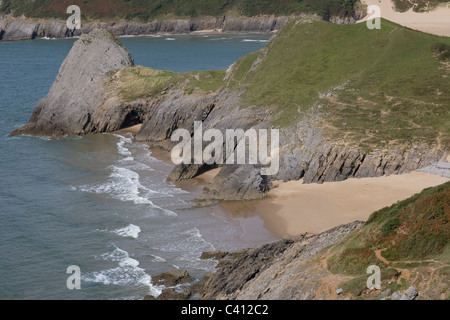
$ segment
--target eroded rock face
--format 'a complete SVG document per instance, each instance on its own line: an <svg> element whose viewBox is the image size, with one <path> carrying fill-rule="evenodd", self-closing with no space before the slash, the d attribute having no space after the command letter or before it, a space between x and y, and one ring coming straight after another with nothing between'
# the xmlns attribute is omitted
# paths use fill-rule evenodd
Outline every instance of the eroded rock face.
<svg viewBox="0 0 450 320"><path fill-rule="evenodd" d="M294 241L290 240L283 240L272 244L265 245L260 248L244 252L236 257L233 254L230 261L225 257L218 266L218 271L206 280L200 292L201 299L208 300L218 299L232 295L240 291L242 287L271 265L272 262L281 256L287 249L291 247Z"/></svg>
<svg viewBox="0 0 450 320"><path fill-rule="evenodd" d="M192 281L192 279L189 275L187 271L183 270L174 269L156 276L152 277L152 282L156 285L161 286L159 285L163 285L166 287L173 287L177 285L182 284L188 283Z"/></svg>
<svg viewBox="0 0 450 320"><path fill-rule="evenodd" d="M268 177L261 174L260 167L255 165L225 165L209 186L205 188L205 194L198 199L201 201L234 201L259 199L264 198L266 194L271 188L272 184Z"/></svg>
<svg viewBox="0 0 450 320"><path fill-rule="evenodd" d="M92 125L95 121L94 117L97 110L106 102L107 98L103 85L108 78L108 72L114 72L125 67L133 65L133 60L127 49L122 46L112 34L107 31L96 29L87 35L83 35L75 44L61 66L57 78L46 97L39 101L28 124L12 133L13 135L24 134L58 137L69 135L78 135L97 131Z"/></svg>

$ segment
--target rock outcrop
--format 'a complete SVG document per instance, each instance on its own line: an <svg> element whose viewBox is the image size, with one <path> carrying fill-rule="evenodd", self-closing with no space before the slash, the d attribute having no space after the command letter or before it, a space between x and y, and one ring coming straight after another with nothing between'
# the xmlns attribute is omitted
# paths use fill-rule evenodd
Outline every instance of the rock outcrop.
<svg viewBox="0 0 450 320"><path fill-rule="evenodd" d="M176 286L180 284L184 284L188 283L192 281L192 279L189 275L185 270L174 269L156 276L152 277L152 281L155 285L160 286L162 285L166 287L172 287Z"/></svg>
<svg viewBox="0 0 450 320"><path fill-rule="evenodd" d="M260 167L253 165L225 165L209 186L205 188L205 194L197 200L204 201L228 201L251 200L264 198L266 193L270 190L272 184L268 177L260 174Z"/></svg>
<svg viewBox="0 0 450 320"><path fill-rule="evenodd" d="M355 222L350 224L334 228L321 234L312 236L303 235L293 240L284 240L255 249L251 249L230 254L221 259L216 272L205 279L200 287L198 298L208 300L232 300L236 299L243 300L255 300L259 299L268 300L315 299L319 293L316 289L326 271L316 267L310 268L304 264L313 258L326 247L333 245L352 231L360 228L365 223Z"/></svg>
<svg viewBox="0 0 450 320"><path fill-rule="evenodd" d="M88 34L83 36L76 42L60 68L58 76L46 97L39 101L28 124L12 133L12 135L25 134L59 137L67 135L78 135L96 131L95 124L106 122L104 109L108 109L108 97L104 90L104 83L108 78L107 73L116 71L125 67L133 65L133 60L128 51L108 31L97 29ZM125 120L126 116L124 107L117 106L120 112L114 111L113 113L116 117L122 115L122 119L116 120L117 128ZM98 120L97 113L102 113L102 120Z"/></svg>

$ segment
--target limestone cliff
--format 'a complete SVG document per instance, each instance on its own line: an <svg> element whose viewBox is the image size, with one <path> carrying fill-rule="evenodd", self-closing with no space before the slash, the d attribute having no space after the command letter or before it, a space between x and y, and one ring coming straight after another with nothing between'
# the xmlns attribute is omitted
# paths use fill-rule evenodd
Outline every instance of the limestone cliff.
<svg viewBox="0 0 450 320"><path fill-rule="evenodd" d="M125 67L133 65L133 59L125 48L107 31L96 29L88 35L84 35L76 42L61 66L58 76L46 97L39 101L28 124L12 133L12 135L25 134L59 137L67 135L78 135L97 131L95 124L99 124L98 115L108 102L103 86L104 82L108 79L107 72L114 72ZM124 110L117 110L116 115L120 117ZM120 127L120 122L115 121Z"/></svg>
<svg viewBox="0 0 450 320"><path fill-rule="evenodd" d="M52 38L61 38L78 36L88 33L97 28L107 30L116 36L131 35L141 35L163 33L170 33L179 34L205 30L216 30L224 32L251 32L266 33L281 29L287 21L289 17L283 16L277 17L273 16L221 18L209 17L185 19L166 19L156 20L146 23L141 23L133 21L116 21L112 22L96 21L83 23L81 30L69 30L66 25L66 21L51 19L44 20L40 19L16 18L9 16L0 17L0 40L10 41L15 40L24 40L47 37Z"/></svg>

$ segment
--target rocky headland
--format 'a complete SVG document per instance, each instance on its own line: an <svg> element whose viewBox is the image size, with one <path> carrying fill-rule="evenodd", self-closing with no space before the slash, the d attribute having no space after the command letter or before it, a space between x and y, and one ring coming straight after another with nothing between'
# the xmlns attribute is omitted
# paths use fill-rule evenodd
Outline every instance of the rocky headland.
<svg viewBox="0 0 450 320"><path fill-rule="evenodd" d="M247 103L246 93L264 85L265 70L281 55L277 49L292 45L295 38L321 29L322 34L338 32L341 37L347 36L328 24L312 17L301 17L288 22L282 32L275 36L265 49L241 59L225 71L176 74L133 66L133 58L111 32L103 29L96 29L80 37L63 63L56 80L46 97L39 101L28 124L12 133L12 135L27 134L57 138L94 133L111 132L138 124L143 124L134 139L170 152L176 143L170 140L172 133L180 127L194 133L194 121L201 121L205 130L213 128L223 132L227 129L260 129L273 128L283 119L280 132L280 170L275 176L263 176L258 165L223 165L199 201L207 204L217 201L231 201L263 198L271 188L273 180L303 180L306 184L404 173L427 167L447 158L449 149L445 128L441 132L441 124L396 122L395 132L412 133L401 139L395 135L395 143L388 143L392 128L384 132L382 126L375 129L361 128L365 112L369 109L368 120L374 122L379 111L371 106L389 106L379 115L386 127L399 107L402 117L409 110L416 108L434 108L439 120L446 117L447 77L446 72L430 51L425 61L439 70L438 76L432 75L426 80L437 78L436 84L445 88L433 88L430 100L421 100L425 91L411 91L411 98L389 95L386 90L376 96L372 91L365 96L363 90L346 87L341 82L330 85L327 77L328 93L313 93L317 100L308 108L299 107L295 111L302 117L286 116L276 103ZM342 249L342 255L337 251L323 251L358 233L362 237L352 243L360 243L372 226L366 226L376 220L378 229L386 237L395 235L389 232L401 226L401 221L390 222L389 214L378 221L379 213L364 226L359 222L339 227L318 235L305 235L293 240L285 240L259 248L231 254L222 254L217 273L203 280L194 291L181 291L185 298L192 296L207 299L303 299L334 298L344 292L351 292L353 296L374 295L361 287L361 271L334 270L331 261L345 258L348 248L355 259L364 258L367 249L370 262L384 264L387 276L385 281L398 284L389 287L399 298L404 297L399 291L408 289L400 285L400 266L394 266L381 255L385 238L376 243L380 246L366 248L362 252L352 246ZM204 165L177 165L169 176L170 181L187 180L218 166ZM424 286L418 279L409 279L407 283L419 283L426 297L435 297L431 292L444 289L437 284ZM448 213L448 185L445 190L436 190L443 202L443 214L436 213L444 222ZM427 269L430 274L446 277L449 270L439 268L441 262L433 263L433 268ZM399 34L411 36L404 28L385 22L385 33L391 28ZM450 233L438 238L437 253L442 254ZM176 286L187 281L185 274L175 275L168 276ZM347 97L355 92L359 95L353 105ZM364 147L355 142L355 134L364 143ZM412 289L403 294L408 297L416 295ZM162 296L173 297L178 288ZM252 77L256 77L257 88L251 86ZM391 254L388 258L400 263L398 257ZM298 62L292 61L285 66L290 69ZM438 39L431 38L423 40L429 44ZM347 283L344 289L337 287L343 282ZM290 281L294 278L303 280L299 283ZM147 90L137 93L142 86ZM391 118L383 118L387 112ZM412 225L420 225L414 220ZM302 60L298 65L305 66ZM389 223L384 227L386 218Z"/></svg>
<svg viewBox="0 0 450 320"><path fill-rule="evenodd" d="M251 105L245 108L241 107L243 86L231 89L232 83L241 71L241 61L234 64L225 73L212 76L207 73L183 75L161 74L163 87L153 90L152 81L160 75L141 67L133 68L133 60L129 53L108 30L96 29L78 40L63 63L56 80L46 97L39 101L28 124L12 133L12 135L25 134L58 137L94 133L111 132L138 124L143 124L135 139L170 152L176 143L170 140L172 133L180 128L193 132L195 121L202 121L204 130L214 128L223 132L227 129L259 129L271 127L279 115L279 110L274 106ZM408 141L395 147L372 150L363 150L347 144L338 143L324 134L323 122L326 115L319 105L312 107L295 123L280 131L280 169L277 175L268 177L260 174L260 167L253 165L224 165L201 199L207 203L217 200L246 200L263 198L270 189L272 180L298 180L303 179L304 183L319 183L331 181L340 181L350 178L375 177L410 172L433 164L446 157L448 150L444 145ZM181 165L175 167L168 179L175 182L192 178L215 167L215 165ZM128 80L146 81L145 72L150 72L146 85L155 92L144 97L125 98L121 93ZM213 77L219 77L218 90L203 90L201 86L192 88L193 83L204 81L208 83ZM251 65L248 74L265 62L267 53L273 46L269 45ZM311 24L315 19L305 18L303 23ZM224 75L225 86L220 85Z"/></svg>

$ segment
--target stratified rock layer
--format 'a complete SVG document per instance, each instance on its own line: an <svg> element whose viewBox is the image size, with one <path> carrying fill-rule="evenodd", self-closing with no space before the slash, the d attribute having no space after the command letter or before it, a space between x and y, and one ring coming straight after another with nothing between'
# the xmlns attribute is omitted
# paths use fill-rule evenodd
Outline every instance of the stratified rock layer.
<svg viewBox="0 0 450 320"><path fill-rule="evenodd" d="M13 135L24 134L59 137L67 135L78 135L98 131L93 125L101 108L106 109L104 105L108 98L104 89L104 83L108 78L108 73L133 65L133 59L127 50L117 40L112 34L104 30L96 29L87 35L83 35L75 44L61 66L59 73L47 96L39 101L28 124L12 133ZM116 119L119 124L122 119ZM103 117L106 112L102 112ZM117 115L117 111L112 113Z"/></svg>

